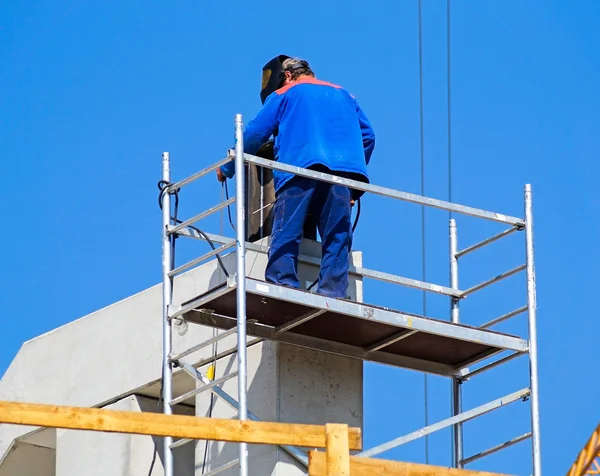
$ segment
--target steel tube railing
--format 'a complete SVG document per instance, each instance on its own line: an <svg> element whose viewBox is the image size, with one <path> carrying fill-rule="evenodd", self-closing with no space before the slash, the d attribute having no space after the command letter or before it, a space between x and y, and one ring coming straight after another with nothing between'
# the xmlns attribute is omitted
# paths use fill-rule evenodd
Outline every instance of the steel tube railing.
<svg viewBox="0 0 600 476"><path fill-rule="evenodd" d="M186 400L203 392L221 384L237 376L239 372L234 371L218 379L216 379L209 383L201 387L198 387L184 394L169 402L170 405L173 406Z"/></svg>
<svg viewBox="0 0 600 476"><path fill-rule="evenodd" d="M480 328L485 329L516 316L522 314L528 310L527 305L510 312L492 320L487 322L480 326Z"/></svg>
<svg viewBox="0 0 600 476"><path fill-rule="evenodd" d="M166 192L169 193L180 190L184 186L200 178L233 160L234 158L233 156L229 156L212 165L182 180L171 185L166 188Z"/></svg>
<svg viewBox="0 0 600 476"><path fill-rule="evenodd" d="M237 354L238 372L238 391L239 419L243 421L248 419L247 402L247 357L246 346L247 342L246 327L246 273L245 258L246 246L245 205L244 201L245 193L245 170L243 156L244 144L242 115L238 113L235 117L235 143L236 205L236 276L237 324L237 340L238 350ZM248 444L243 442L239 444L240 454L240 476L248 476Z"/></svg>
<svg viewBox="0 0 600 476"><path fill-rule="evenodd" d="M458 241L456 219L450 219L449 224L449 251L450 273L451 288L458 289L459 284L458 263L457 253ZM462 467L463 451L463 428L462 423L458 423L453 426L453 433L454 465L457 469ZM452 396L451 394L453 416L459 415L462 411L462 403L461 380L454 378L452 380ZM452 297L450 309L451 319L452 323L459 323L459 299Z"/></svg>
<svg viewBox="0 0 600 476"><path fill-rule="evenodd" d="M531 431L527 433L484 451L471 456L462 460L462 464L465 465L482 458L514 445L531 437L532 436Z"/></svg>
<svg viewBox="0 0 600 476"><path fill-rule="evenodd" d="M373 270L366 268L350 265L348 273L360 276L422 290L444 295L452 296L460 298L464 295L465 291L454 289L444 286L425 282L388 273ZM235 244L235 240L222 236L209 233L205 233L210 240L214 243L224 243L231 247ZM192 229L185 229L180 232L180 236L186 236L207 242L206 237L201 235ZM268 246L255 243L246 243L246 249L266 253L268 252ZM303 263L318 265L320 264L320 259L315 257L299 255L298 260Z"/></svg>
<svg viewBox="0 0 600 476"><path fill-rule="evenodd" d="M170 229L170 233L175 234L181 230L185 228L218 211L234 203L236 199L235 197L231 197L231 198L201 213L177 225Z"/></svg>
<svg viewBox="0 0 600 476"><path fill-rule="evenodd" d="M189 269L202 262L210 258L231 248L235 246L235 240L230 240L230 242L203 255L185 264L180 266L169 272L169 276L174 276Z"/></svg>
<svg viewBox="0 0 600 476"><path fill-rule="evenodd" d="M371 457L435 432L453 425L460 423L465 422L513 402L526 398L530 393L529 389L523 389L511 394L467 411L460 414L434 424L428 426L404 436L378 446L358 454L357 456L366 457Z"/></svg>
<svg viewBox="0 0 600 476"><path fill-rule="evenodd" d="M343 178L335 175L318 172L273 161L254 156L248 154L244 154L244 158L246 162L253 163L259 166L291 173L300 176L311 178L325 182L346 186L353 189L393 198L408 202L486 219L502 223L513 225L524 225L523 219L452 203L427 197L379 186L368 184L364 182Z"/></svg>
<svg viewBox="0 0 600 476"><path fill-rule="evenodd" d="M529 339L530 378L531 398L531 417L532 439L533 463L533 476L542 476L541 464L540 433L538 383L537 341L536 308L536 284L534 258L533 229L532 194L531 184L526 184L525 189L526 244L527 288Z"/></svg>
<svg viewBox="0 0 600 476"><path fill-rule="evenodd" d="M461 378L462 380L466 380L509 361L525 354L522 352L515 352L498 360L474 370L462 375Z"/></svg>
<svg viewBox="0 0 600 476"><path fill-rule="evenodd" d="M505 272L498 275L492 278L470 288L463 292L462 296L465 297L473 293L489 286L499 281L503 280L516 274L526 269L526 265L521 265L517 267Z"/></svg>
<svg viewBox="0 0 600 476"><path fill-rule="evenodd" d="M171 220L171 214L170 194L164 189L161 196L162 214L162 259L163 291L162 323L163 331L163 377L162 394L163 402L170 402L172 398L172 364L170 360L170 355L172 347L172 325L168 314L170 306L172 302L172 278L168 275L173 268L171 241L168 230ZM169 436L164 438L163 454L164 476L174 476L173 456L171 446L173 442L173 438ZM162 160L162 180L169 184L170 181L170 162L168 153L163 153ZM172 409L168 403L163 406L163 412L168 415L172 414Z"/></svg>
<svg viewBox="0 0 600 476"><path fill-rule="evenodd" d="M516 225L500 233L468 247L462 250L455 253L456 258L461 257L476 250L481 248L489 244L499 240L514 233L514 232L522 230L523 226Z"/></svg>
<svg viewBox="0 0 600 476"><path fill-rule="evenodd" d="M177 361L182 358L204 348L217 342L237 332L237 328L233 328L215 336L208 340L198 344L182 352L171 358L172 361Z"/></svg>

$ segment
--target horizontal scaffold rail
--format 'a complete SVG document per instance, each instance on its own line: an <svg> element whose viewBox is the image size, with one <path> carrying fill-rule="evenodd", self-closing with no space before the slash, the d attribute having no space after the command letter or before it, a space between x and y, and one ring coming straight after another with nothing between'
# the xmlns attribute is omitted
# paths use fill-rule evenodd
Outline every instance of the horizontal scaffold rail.
<svg viewBox="0 0 600 476"><path fill-rule="evenodd" d="M368 192L397 199L408 202L432 207L507 224L514 225L524 226L525 222L523 219L448 202L388 188L369 184L354 180L344 178L334 175L310 170L281 163L247 154L244 154L245 161L263 167L291 173L300 176L311 178L325 182L344 185L357 190Z"/></svg>
<svg viewBox="0 0 600 476"><path fill-rule="evenodd" d="M527 398L530 394L530 389L526 388L459 414L411 433L375 447L361 453L358 456L370 457L384 452L438 431L456 424L468 421L514 402Z"/></svg>
<svg viewBox="0 0 600 476"><path fill-rule="evenodd" d="M458 298L464 298L465 291L427 282L361 267L349 265L349 273L351 274L412 288ZM211 256L229 249L235 245L235 239L209 233L203 233L205 236L192 229L187 228L179 231L178 235L205 241L207 241L207 237L214 243L224 244L223 246L206 254L199 258L174 270L173 274L189 268ZM316 257L304 255L299 255L298 260L303 263L312 264L316 266L320 266L320 259ZM247 242L246 249L265 253L268 253L268 246ZM168 229L170 233L175 228L169 225Z"/></svg>

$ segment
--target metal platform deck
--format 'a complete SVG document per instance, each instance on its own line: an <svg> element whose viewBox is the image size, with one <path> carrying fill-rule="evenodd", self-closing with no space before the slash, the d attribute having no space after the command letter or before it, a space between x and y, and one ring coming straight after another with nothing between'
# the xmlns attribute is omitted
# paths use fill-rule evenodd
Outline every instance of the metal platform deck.
<svg viewBox="0 0 600 476"><path fill-rule="evenodd" d="M333 299L319 295L247 278L246 283L247 334L258 337L350 357L446 376L459 377L465 373L468 366L504 351L527 352L529 342L518 337L497 332L347 300ZM171 313L171 317L181 317L190 322L226 329L236 327L236 285L223 284L196 298L187 302Z"/></svg>

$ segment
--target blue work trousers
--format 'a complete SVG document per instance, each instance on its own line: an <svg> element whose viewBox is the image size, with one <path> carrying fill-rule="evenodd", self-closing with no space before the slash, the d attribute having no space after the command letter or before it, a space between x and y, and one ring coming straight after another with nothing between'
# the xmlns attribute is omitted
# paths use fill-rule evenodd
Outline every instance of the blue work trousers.
<svg viewBox="0 0 600 476"><path fill-rule="evenodd" d="M278 191L273 210L272 240L269 252L269 257L265 275L266 281L294 288L299 288L297 269L299 246L302 238L303 228L307 214L311 214L316 222L322 244L322 258L317 293L334 298L345 298L348 286L349 255L352 244L351 205L351 191L346 187L322 182L303 177L294 177Z"/></svg>

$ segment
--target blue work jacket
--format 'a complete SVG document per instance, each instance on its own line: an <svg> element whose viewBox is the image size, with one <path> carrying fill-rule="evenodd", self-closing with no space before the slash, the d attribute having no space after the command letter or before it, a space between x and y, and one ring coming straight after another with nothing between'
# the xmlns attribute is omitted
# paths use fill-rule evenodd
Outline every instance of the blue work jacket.
<svg viewBox="0 0 600 476"><path fill-rule="evenodd" d="M318 80L312 77L301 77L300 79L284 86L268 96L262 108L254 119L247 124L244 131L244 152L253 155L274 134L274 152L276 160L289 165L305 168L316 166L323 166L335 173L365 182L369 182L366 167L370 160L375 144L375 136L371 124L353 96L340 86ZM274 169L274 183L276 192L295 175ZM227 178L232 178L236 169L233 160L220 168ZM363 194L357 191L355 197Z"/></svg>

